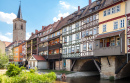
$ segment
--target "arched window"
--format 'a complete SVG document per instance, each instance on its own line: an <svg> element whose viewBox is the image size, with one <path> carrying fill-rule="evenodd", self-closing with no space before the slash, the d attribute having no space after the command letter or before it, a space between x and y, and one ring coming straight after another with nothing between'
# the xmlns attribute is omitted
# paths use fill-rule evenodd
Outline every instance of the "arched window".
<svg viewBox="0 0 130 83"><path fill-rule="evenodd" d="M15 31L16 29L16 22L15 24Z"/></svg>
<svg viewBox="0 0 130 83"><path fill-rule="evenodd" d="M23 25L22 23L21 28L23 31Z"/></svg>

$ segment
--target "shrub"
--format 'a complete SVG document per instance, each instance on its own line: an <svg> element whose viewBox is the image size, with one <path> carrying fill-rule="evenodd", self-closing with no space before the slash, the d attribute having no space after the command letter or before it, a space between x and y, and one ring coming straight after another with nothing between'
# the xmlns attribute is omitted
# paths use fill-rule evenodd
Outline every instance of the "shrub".
<svg viewBox="0 0 130 83"><path fill-rule="evenodd" d="M22 70L22 69L26 69L23 67L19 68L18 66L15 66L15 64L10 64L10 66L9 64L7 68L9 69L6 71L6 75L9 76L9 77L18 75Z"/></svg>
<svg viewBox="0 0 130 83"><path fill-rule="evenodd" d="M46 74L41 74L41 75L37 73L29 73L31 72L22 71L20 74L12 77L10 77L3 75L2 78L2 82L0 83L53 83L56 79L56 74L53 72Z"/></svg>
<svg viewBox="0 0 130 83"><path fill-rule="evenodd" d="M114 76L110 76L109 79L110 81L114 81Z"/></svg>
<svg viewBox="0 0 130 83"><path fill-rule="evenodd" d="M30 69L30 73L34 73L36 71L34 69Z"/></svg>

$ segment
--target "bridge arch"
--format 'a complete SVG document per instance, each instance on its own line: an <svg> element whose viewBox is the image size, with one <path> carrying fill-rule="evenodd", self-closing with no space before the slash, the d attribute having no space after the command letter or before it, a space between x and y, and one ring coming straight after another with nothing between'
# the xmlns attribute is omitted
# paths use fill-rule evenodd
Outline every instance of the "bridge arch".
<svg viewBox="0 0 130 83"><path fill-rule="evenodd" d="M116 74L117 79L124 78L130 76L130 60L121 70L117 75Z"/></svg>
<svg viewBox="0 0 130 83"><path fill-rule="evenodd" d="M77 60L73 70L76 71L98 71L98 70L95 64L94 63L93 59L79 59L81 60ZM100 64L98 59L95 59L95 60L98 64L99 65Z"/></svg>

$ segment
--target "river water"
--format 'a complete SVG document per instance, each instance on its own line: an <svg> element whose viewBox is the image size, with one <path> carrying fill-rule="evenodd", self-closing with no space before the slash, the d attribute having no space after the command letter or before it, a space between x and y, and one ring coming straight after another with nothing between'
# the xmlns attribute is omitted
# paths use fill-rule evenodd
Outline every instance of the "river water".
<svg viewBox="0 0 130 83"><path fill-rule="evenodd" d="M130 83L130 77L118 80L115 81L103 80L100 79L100 76L91 76L89 77L76 77L70 78L66 78L66 80L56 79L58 80L54 83Z"/></svg>

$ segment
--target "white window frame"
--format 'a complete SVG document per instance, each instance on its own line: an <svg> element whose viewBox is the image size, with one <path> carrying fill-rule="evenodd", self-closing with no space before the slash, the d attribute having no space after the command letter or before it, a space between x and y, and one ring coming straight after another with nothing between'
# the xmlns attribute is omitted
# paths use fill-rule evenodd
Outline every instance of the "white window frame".
<svg viewBox="0 0 130 83"><path fill-rule="evenodd" d="M126 27L125 26L125 19L121 19L120 22L120 28Z"/></svg>
<svg viewBox="0 0 130 83"><path fill-rule="evenodd" d="M103 11L103 16L107 16L107 11L105 11L107 10Z"/></svg>
<svg viewBox="0 0 130 83"><path fill-rule="evenodd" d="M93 32L94 35L97 34L97 28L95 28L94 27Z"/></svg>
<svg viewBox="0 0 130 83"><path fill-rule="evenodd" d="M118 21L114 21L113 24L113 28L114 30L118 29ZM114 24L117 23L116 25ZM115 26L116 26L116 27L115 28Z"/></svg>
<svg viewBox="0 0 130 83"><path fill-rule="evenodd" d="M112 15L113 14L116 13L116 7L112 7L111 10Z"/></svg>
<svg viewBox="0 0 130 83"><path fill-rule="evenodd" d="M116 12L120 12L121 10L121 6L119 5L116 6L116 7ZM118 10L117 7L119 6L119 11L117 11Z"/></svg>
<svg viewBox="0 0 130 83"><path fill-rule="evenodd" d="M109 9L107 9L107 15L110 15L111 13L111 8Z"/></svg>
<svg viewBox="0 0 130 83"><path fill-rule="evenodd" d="M83 44L83 51L86 51L87 47L87 45L85 44Z"/></svg>
<svg viewBox="0 0 130 83"><path fill-rule="evenodd" d="M108 31L107 30L107 26L108 25L104 24L103 25L103 29L102 27L103 32L105 32ZM105 31L104 30L104 28L105 28L105 30ZM104 27L105 26L106 26L106 27Z"/></svg>
<svg viewBox="0 0 130 83"><path fill-rule="evenodd" d="M80 38L80 34L78 33L76 33L76 40L79 40Z"/></svg>

